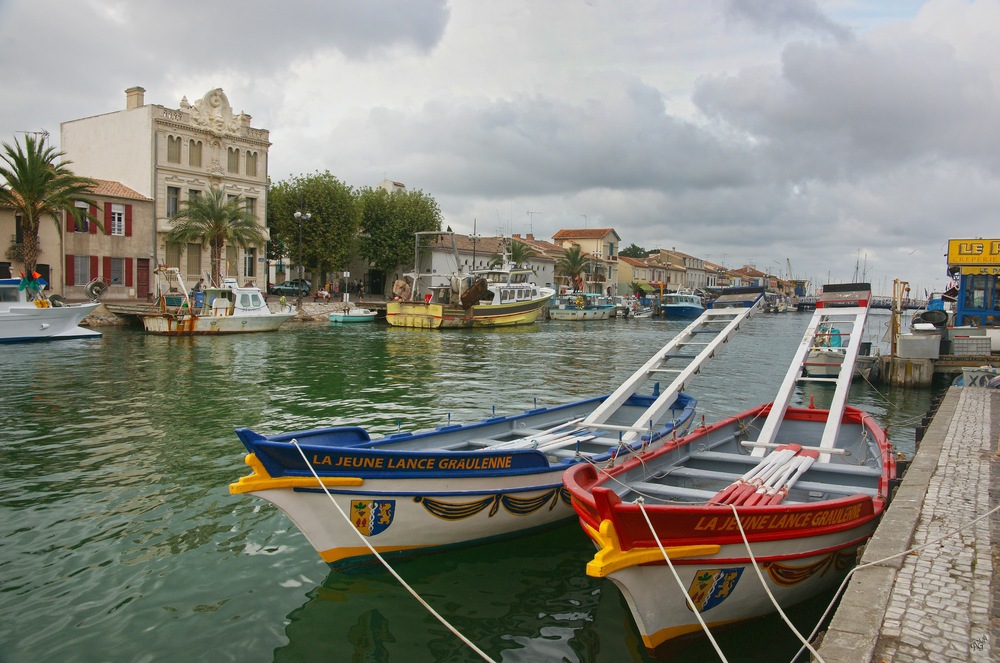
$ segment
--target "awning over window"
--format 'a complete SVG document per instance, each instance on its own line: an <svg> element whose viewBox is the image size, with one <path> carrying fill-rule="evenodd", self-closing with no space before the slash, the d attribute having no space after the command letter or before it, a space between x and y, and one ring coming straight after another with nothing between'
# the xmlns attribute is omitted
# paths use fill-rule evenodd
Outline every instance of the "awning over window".
<svg viewBox="0 0 1000 663"><path fill-rule="evenodd" d="M658 289L646 283L638 283L638 287L644 292L657 292Z"/></svg>

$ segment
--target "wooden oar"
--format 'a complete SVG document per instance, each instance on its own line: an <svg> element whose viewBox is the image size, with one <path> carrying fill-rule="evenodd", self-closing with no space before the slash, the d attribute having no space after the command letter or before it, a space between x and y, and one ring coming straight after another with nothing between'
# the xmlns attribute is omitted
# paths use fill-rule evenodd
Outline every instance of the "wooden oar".
<svg viewBox="0 0 1000 663"><path fill-rule="evenodd" d="M801 450L801 446L796 444L790 444L778 447L753 468L749 470L741 477L714 496L711 502L723 504L736 503L748 494L753 492L761 482L752 483L757 479L770 472L774 466L782 465Z"/></svg>
<svg viewBox="0 0 1000 663"><path fill-rule="evenodd" d="M752 495L747 498L742 506L753 506L759 504L767 504L769 500L789 478L796 470L800 464L802 457L796 456L782 467L780 473L776 472Z"/></svg>
<svg viewBox="0 0 1000 663"><path fill-rule="evenodd" d="M790 489L797 481L811 466L819 458L819 452L806 450L802 454L799 465L795 473L765 504L777 504L781 503L788 493Z"/></svg>

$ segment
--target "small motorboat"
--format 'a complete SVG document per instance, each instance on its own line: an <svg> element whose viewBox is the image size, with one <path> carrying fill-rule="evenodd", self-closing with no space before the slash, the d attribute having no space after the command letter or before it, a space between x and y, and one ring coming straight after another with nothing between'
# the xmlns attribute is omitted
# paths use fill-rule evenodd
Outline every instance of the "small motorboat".
<svg viewBox="0 0 1000 663"><path fill-rule="evenodd" d="M377 312L366 308L355 308L334 311L328 314L329 321L333 323L358 323L371 322L375 320Z"/></svg>

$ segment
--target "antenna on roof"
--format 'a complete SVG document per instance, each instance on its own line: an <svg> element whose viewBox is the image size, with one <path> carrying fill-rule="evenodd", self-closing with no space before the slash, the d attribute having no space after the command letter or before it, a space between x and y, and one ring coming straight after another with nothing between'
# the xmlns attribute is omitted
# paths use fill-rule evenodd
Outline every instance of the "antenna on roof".
<svg viewBox="0 0 1000 663"><path fill-rule="evenodd" d="M533 217L532 215L536 214L540 214L539 212L535 212L530 210L526 212L529 218L529 233L533 233Z"/></svg>

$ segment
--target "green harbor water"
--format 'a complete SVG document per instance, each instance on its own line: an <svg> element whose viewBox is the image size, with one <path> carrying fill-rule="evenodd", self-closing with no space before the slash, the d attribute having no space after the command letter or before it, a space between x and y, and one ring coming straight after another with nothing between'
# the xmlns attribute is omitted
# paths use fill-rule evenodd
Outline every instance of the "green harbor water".
<svg viewBox="0 0 1000 663"><path fill-rule="evenodd" d="M507 330L407 330L375 325L288 324L276 333L213 338L162 338L133 329L107 328L102 339L0 346L0 592L0 662L9 663L61 661L476 661L479 657L428 613L387 571L378 566L347 573L331 571L282 512L253 497L229 495L228 484L248 472L234 428L247 426L265 433L338 424L363 425L376 434L470 421L611 391L686 324L661 320L613 320L582 323L545 322ZM648 662L625 604L611 582L587 577L584 568L594 550L576 523L540 534L398 561L393 566L418 594L496 661ZM759 315L687 386L708 421L772 400L810 315ZM931 390L893 390L855 382L850 401L875 414L901 452L913 453L914 427L931 404ZM791 659L799 644L776 617L722 631L719 642L730 661L778 661ZM791 612L800 628L809 632L830 599L826 596ZM704 638L669 656L672 661L713 661L715 654ZM823 407L833 389L816 387L799 396ZM868 330L879 336L888 316L873 312Z"/></svg>

